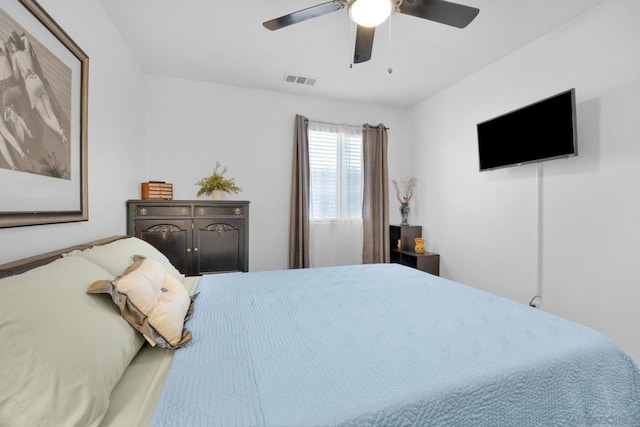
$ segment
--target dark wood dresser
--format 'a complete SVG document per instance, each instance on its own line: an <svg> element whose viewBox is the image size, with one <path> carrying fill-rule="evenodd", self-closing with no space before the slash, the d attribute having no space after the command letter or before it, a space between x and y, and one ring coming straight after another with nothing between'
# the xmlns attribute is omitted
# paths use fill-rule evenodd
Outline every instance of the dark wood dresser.
<svg viewBox="0 0 640 427"><path fill-rule="evenodd" d="M159 200L128 200L127 205L127 234L145 240L161 251L180 272L187 275L198 275L217 272L248 271L249 201Z"/></svg>

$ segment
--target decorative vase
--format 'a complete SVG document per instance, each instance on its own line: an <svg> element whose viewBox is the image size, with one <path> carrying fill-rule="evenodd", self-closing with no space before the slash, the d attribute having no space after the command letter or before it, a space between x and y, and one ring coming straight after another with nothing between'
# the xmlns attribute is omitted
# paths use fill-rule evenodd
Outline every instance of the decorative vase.
<svg viewBox="0 0 640 427"><path fill-rule="evenodd" d="M415 253L420 254L424 254L425 250L424 245L425 242L423 238L422 238L419 237L414 239L415 245L414 249Z"/></svg>
<svg viewBox="0 0 640 427"><path fill-rule="evenodd" d="M400 210L402 221L400 225L409 225L408 220L407 221L410 210L410 207L408 203L401 203Z"/></svg>
<svg viewBox="0 0 640 427"><path fill-rule="evenodd" d="M220 190L213 190L211 195L213 200L222 200L222 191Z"/></svg>

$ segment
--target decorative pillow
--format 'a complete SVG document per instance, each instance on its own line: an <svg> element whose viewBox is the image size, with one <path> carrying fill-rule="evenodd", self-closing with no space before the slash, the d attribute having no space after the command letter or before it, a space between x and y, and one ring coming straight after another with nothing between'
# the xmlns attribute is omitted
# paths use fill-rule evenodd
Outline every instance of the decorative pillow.
<svg viewBox="0 0 640 427"><path fill-rule="evenodd" d="M63 258L25 273L0 280L0 393L0 426L99 426L109 405L110 394L129 364L144 342L143 338L122 319L108 300L87 295L85 291L88 285L99 278L110 277L108 272L82 257Z"/></svg>
<svg viewBox="0 0 640 427"><path fill-rule="evenodd" d="M145 337L152 346L158 345L165 348L178 348L191 341L191 333L184 327L184 323L189 319L193 311L193 301L182 284L177 279L167 272L161 264L154 259L135 255L133 264L126 269L123 274L114 280L101 280L94 283L90 286L88 293L107 293L111 295L113 301L119 308L122 316L126 320Z"/></svg>
<svg viewBox="0 0 640 427"><path fill-rule="evenodd" d="M170 262L167 257L150 244L140 239L134 237L130 237L80 251L76 250L63 255L66 256L80 256L100 266L110 273L114 277L120 275L131 263L132 257L136 254L157 260L166 270L170 274L180 281L184 280L185 276L180 273Z"/></svg>

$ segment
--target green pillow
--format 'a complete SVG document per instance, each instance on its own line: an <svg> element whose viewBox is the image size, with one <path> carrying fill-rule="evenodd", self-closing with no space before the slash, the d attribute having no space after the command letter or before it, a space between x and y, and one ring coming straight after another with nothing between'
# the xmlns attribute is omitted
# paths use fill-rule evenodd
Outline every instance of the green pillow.
<svg viewBox="0 0 640 427"><path fill-rule="evenodd" d="M140 255L157 260L163 266L167 272L182 282L185 278L170 262L167 257L150 244L140 239L134 237L130 237L80 251L76 250L66 254L63 256L79 256L85 258L101 267L116 277L121 275L132 262L134 255Z"/></svg>
<svg viewBox="0 0 640 427"><path fill-rule="evenodd" d="M145 341L119 314L116 308L108 298L97 298L86 293L87 286L99 279L114 278L107 271L81 257L67 257L19 275L0 279L0 425L5 426L99 426L109 405L110 394L127 366Z"/></svg>

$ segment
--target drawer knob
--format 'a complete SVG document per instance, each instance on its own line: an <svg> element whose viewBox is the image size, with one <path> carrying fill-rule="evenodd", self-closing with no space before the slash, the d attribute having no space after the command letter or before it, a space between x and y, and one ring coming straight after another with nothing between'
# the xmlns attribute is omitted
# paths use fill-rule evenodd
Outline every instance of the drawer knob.
<svg viewBox="0 0 640 427"><path fill-rule="evenodd" d="M199 250L197 247L193 249L195 251L193 252L198 252Z"/></svg>
<svg viewBox="0 0 640 427"><path fill-rule="evenodd" d="M191 251L191 248L187 248L186 251L188 253L192 252Z"/></svg>
<svg viewBox="0 0 640 427"><path fill-rule="evenodd" d="M147 215L148 212L146 208L142 208L139 210L139 214L143 216Z"/></svg>
<svg viewBox="0 0 640 427"><path fill-rule="evenodd" d="M242 212L241 208L235 208L234 213L236 215L241 215L242 213Z"/></svg>

